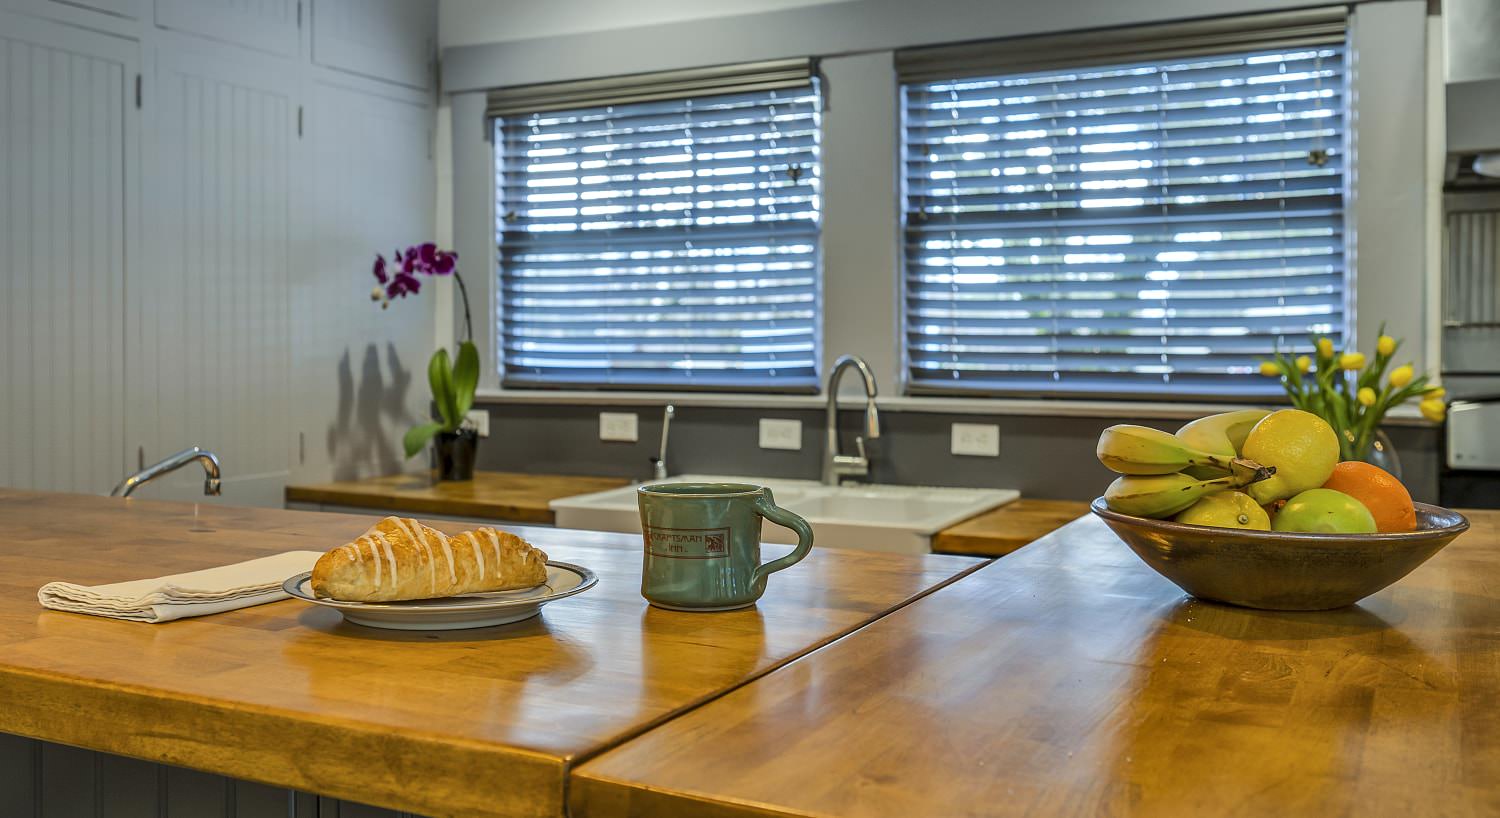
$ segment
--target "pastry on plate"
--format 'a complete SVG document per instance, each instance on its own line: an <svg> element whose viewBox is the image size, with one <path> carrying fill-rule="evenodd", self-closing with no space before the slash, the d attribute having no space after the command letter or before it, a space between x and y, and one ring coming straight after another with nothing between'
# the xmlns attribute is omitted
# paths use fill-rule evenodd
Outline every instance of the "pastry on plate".
<svg viewBox="0 0 1500 818"><path fill-rule="evenodd" d="M329 551L318 560L312 572L311 587L316 597L359 602L380 602L447 597L483 592L523 589L543 584L547 579L547 554L516 535L485 526L452 537L410 518L386 517L352 542Z"/></svg>

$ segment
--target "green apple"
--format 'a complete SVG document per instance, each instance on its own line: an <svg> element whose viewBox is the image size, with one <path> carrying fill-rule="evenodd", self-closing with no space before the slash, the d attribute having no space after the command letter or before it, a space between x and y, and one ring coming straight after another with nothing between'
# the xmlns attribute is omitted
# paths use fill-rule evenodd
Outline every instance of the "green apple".
<svg viewBox="0 0 1500 818"><path fill-rule="evenodd" d="M1366 507L1350 495L1330 489L1317 488L1304 491L1292 497L1275 516L1272 522L1272 530L1283 532L1335 533L1358 534L1376 533L1377 526L1373 517Z"/></svg>

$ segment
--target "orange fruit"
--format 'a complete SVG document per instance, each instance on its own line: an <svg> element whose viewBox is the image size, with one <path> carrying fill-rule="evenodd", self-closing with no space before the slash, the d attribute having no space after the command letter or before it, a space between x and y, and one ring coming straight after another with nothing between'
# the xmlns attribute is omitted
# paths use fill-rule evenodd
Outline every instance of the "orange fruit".
<svg viewBox="0 0 1500 818"><path fill-rule="evenodd" d="M1336 464L1330 478L1322 486L1352 496L1367 508L1375 519L1378 531L1382 533L1412 531L1416 526L1415 509L1409 493L1398 479L1379 467L1359 461L1347 461Z"/></svg>

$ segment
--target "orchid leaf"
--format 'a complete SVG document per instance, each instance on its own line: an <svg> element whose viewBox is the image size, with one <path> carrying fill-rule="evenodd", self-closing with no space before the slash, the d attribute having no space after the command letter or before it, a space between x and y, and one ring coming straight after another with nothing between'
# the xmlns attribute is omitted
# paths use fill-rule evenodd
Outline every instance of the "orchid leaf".
<svg viewBox="0 0 1500 818"><path fill-rule="evenodd" d="M468 412L472 406L479 377L480 363L477 349L472 342L466 341L459 345L456 361L453 370L453 384L456 410L455 420L459 425L465 420Z"/></svg>
<svg viewBox="0 0 1500 818"><path fill-rule="evenodd" d="M404 436L403 443L406 457L411 458L423 450L427 444L438 432L442 431L443 425L435 421L415 426L408 430Z"/></svg>
<svg viewBox="0 0 1500 818"><path fill-rule="evenodd" d="M434 401L443 422L442 429L449 431L456 430L461 419L457 411L457 402L455 397L452 366L446 349L440 348L434 354L429 362L428 375Z"/></svg>

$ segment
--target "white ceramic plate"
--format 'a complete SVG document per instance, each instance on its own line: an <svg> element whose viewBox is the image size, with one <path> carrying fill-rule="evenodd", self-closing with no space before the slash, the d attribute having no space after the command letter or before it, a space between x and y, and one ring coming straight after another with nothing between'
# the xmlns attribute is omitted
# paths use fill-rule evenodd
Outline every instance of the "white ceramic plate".
<svg viewBox="0 0 1500 818"><path fill-rule="evenodd" d="M597 584L597 576L587 568L569 563L549 561L547 565L547 581L542 585L527 589L483 593L446 598L376 603L353 602L318 598L313 595L310 585L311 572L307 572L291 577L283 583L283 589L293 597L315 604L336 609L351 623L378 628L409 630L446 630L484 627L511 623L537 616L543 604L583 592Z"/></svg>

